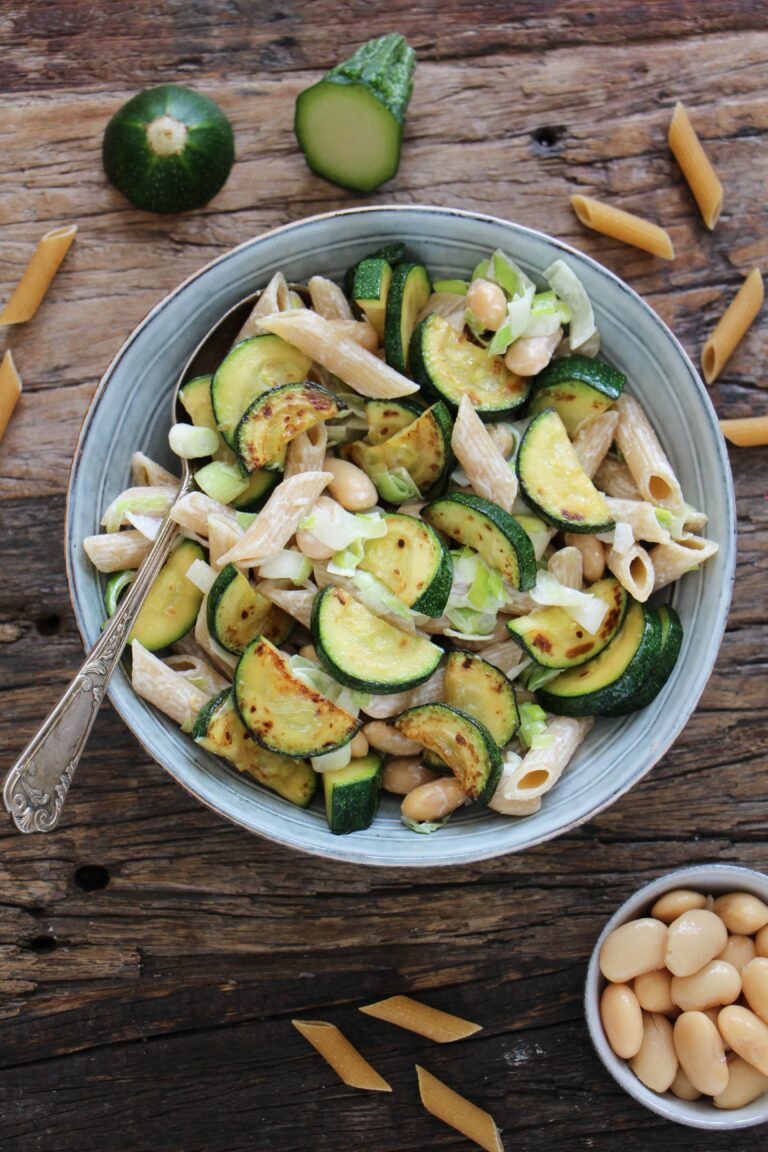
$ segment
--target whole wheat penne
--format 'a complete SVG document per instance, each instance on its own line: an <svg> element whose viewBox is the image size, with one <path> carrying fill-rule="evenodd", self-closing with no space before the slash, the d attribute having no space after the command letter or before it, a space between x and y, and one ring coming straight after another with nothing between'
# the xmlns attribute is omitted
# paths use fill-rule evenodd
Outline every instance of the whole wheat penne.
<svg viewBox="0 0 768 1152"><path fill-rule="evenodd" d="M210 634L207 621L207 604L208 598L206 594L203 599L198 614L194 631L194 638L196 642L206 655L207 659L225 676L230 676L237 664L237 657L222 647Z"/></svg>
<svg viewBox="0 0 768 1152"><path fill-rule="evenodd" d="M723 194L722 184L715 173L688 116L687 111L682 103L677 102L668 132L668 143L694 196L706 226L711 230L715 227L722 208Z"/></svg>
<svg viewBox="0 0 768 1152"><path fill-rule="evenodd" d="M0 440L2 440L22 391L22 382L15 365L12 354L9 348L5 353L0 364Z"/></svg>
<svg viewBox="0 0 768 1152"><path fill-rule="evenodd" d="M300 473L282 481L272 492L266 504L235 546L220 559L223 564L231 562L257 567L283 549L323 490L334 477L331 473L317 471Z"/></svg>
<svg viewBox="0 0 768 1152"><path fill-rule="evenodd" d="M320 422L309 429L300 433L288 443L284 473L284 479L300 473L323 471L327 442L327 428L325 422Z"/></svg>
<svg viewBox="0 0 768 1152"><path fill-rule="evenodd" d="M488 1152L504 1152L497 1127L491 1115L451 1089L421 1066L416 1065L421 1102L427 1111L477 1144Z"/></svg>
<svg viewBox="0 0 768 1152"><path fill-rule="evenodd" d="M179 675L193 684L210 698L224 690L230 686L231 680L224 677L206 660L198 656L179 653L174 653L165 659L164 663Z"/></svg>
<svg viewBox="0 0 768 1152"><path fill-rule="evenodd" d="M476 412L467 394L462 396L452 433L451 444L454 452L477 494L495 502L507 512L511 511L516 498L518 485L516 475L489 434Z"/></svg>
<svg viewBox="0 0 768 1152"><path fill-rule="evenodd" d="M514 431L510 426L504 423L492 423L484 426L494 444L506 461L509 461L515 449L517 441Z"/></svg>
<svg viewBox="0 0 768 1152"><path fill-rule="evenodd" d="M385 719L395 715L407 708L440 701L444 698L444 668L439 668L424 684L403 692L384 695L371 695L366 705L361 707L361 711L374 719Z"/></svg>
<svg viewBox="0 0 768 1152"><path fill-rule="evenodd" d="M437 1009L404 995L396 995L359 1008L361 1012L418 1034L437 1043L449 1043L457 1041L482 1030L482 1026Z"/></svg>
<svg viewBox="0 0 768 1152"><path fill-rule="evenodd" d="M366 1090L391 1092L391 1087L365 1059L359 1051L352 1045L335 1025L322 1021L308 1021L292 1020L293 1025L333 1069L346 1085Z"/></svg>
<svg viewBox="0 0 768 1152"><path fill-rule="evenodd" d="M206 533L208 541L209 557L209 564L219 571L223 566L221 559L239 540L243 536L243 531L234 520L217 512L208 515Z"/></svg>
<svg viewBox="0 0 768 1152"><path fill-rule="evenodd" d="M261 317L290 309L294 306L291 297L289 288L282 272L276 272L259 297L248 317L237 336L235 343L262 333L260 322Z"/></svg>
<svg viewBox="0 0 768 1152"><path fill-rule="evenodd" d="M459 332L463 332L465 322L466 310L465 297L456 293L448 292L437 292L431 294L425 306L417 317L417 323L432 313L436 313L445 319L454 328Z"/></svg>
<svg viewBox="0 0 768 1152"><path fill-rule="evenodd" d="M606 566L633 598L643 603L649 598L654 588L655 575L654 566L648 552L636 543L625 552L619 552L612 548L607 551L605 558Z"/></svg>
<svg viewBox="0 0 768 1152"><path fill-rule="evenodd" d="M354 319L338 319L328 321L335 336L341 339L347 339L374 354L379 347L379 338L373 326L366 320L359 321Z"/></svg>
<svg viewBox="0 0 768 1152"><path fill-rule="evenodd" d="M546 735L549 739L545 746L530 749L517 766L504 773L489 806L500 813L509 814L508 805L518 802L539 799L551 789L560 777L590 730L594 721L592 717L575 718L557 717L547 725Z"/></svg>
<svg viewBox="0 0 768 1152"><path fill-rule="evenodd" d="M287 588L278 582L270 580L263 580L256 585L256 589L274 604L281 608L306 628L310 627L313 602L317 592L316 587L310 590L302 589Z"/></svg>
<svg viewBox="0 0 768 1152"><path fill-rule="evenodd" d="M715 542L696 536L689 536L669 543L655 546L649 553L654 570L654 591L659 589L679 579L688 572L694 571L705 561L715 554L720 549Z"/></svg>
<svg viewBox="0 0 768 1152"><path fill-rule="evenodd" d="M643 498L651 503L677 511L681 510L684 503L681 488L675 473L640 403L624 392L616 403L620 418L616 431L616 443Z"/></svg>
<svg viewBox="0 0 768 1152"><path fill-rule="evenodd" d="M602 578L605 566L605 550L603 545L596 535L588 534L564 533L564 541L567 546L576 548L581 553L583 578L587 584L591 584Z"/></svg>
<svg viewBox="0 0 768 1152"><path fill-rule="evenodd" d="M598 415L577 430L572 441L575 452L584 471L590 478L594 477L610 448L614 438L620 415L614 408Z"/></svg>
<svg viewBox="0 0 768 1152"><path fill-rule="evenodd" d="M510 679L515 679L531 662L529 658L523 656L520 647L510 639L506 639L483 648L482 658L502 671ZM531 610L535 609L536 603L530 600Z"/></svg>
<svg viewBox="0 0 768 1152"><path fill-rule="evenodd" d="M138 568L151 547L151 542L137 530L124 530L119 532L96 535L84 538L83 547L90 561L98 571L106 573Z"/></svg>
<svg viewBox="0 0 768 1152"><path fill-rule="evenodd" d="M601 202L595 199L577 194L571 197L571 204L578 219L585 225L593 230L650 253L663 259L672 260L676 257L670 235L661 227L643 218Z"/></svg>
<svg viewBox="0 0 768 1152"><path fill-rule="evenodd" d="M313 310L328 321L340 320L354 321L354 316L350 305L343 291L333 281L321 276L312 276L307 283Z"/></svg>
<svg viewBox="0 0 768 1152"><path fill-rule="evenodd" d="M131 459L131 473L132 481L135 486L166 486L178 488L179 478L141 452L133 452Z"/></svg>
<svg viewBox="0 0 768 1152"><path fill-rule="evenodd" d="M195 718L210 696L184 676L145 649L138 641L134 640L131 646L132 656L131 680L134 691L141 697L167 715L186 730L190 729Z"/></svg>
<svg viewBox="0 0 768 1152"><path fill-rule="evenodd" d="M408 395L418 391L418 385L407 379L351 340L336 335L328 321L307 310L294 310L263 318L261 324L265 329L278 335L345 381L353 389L366 397L388 399Z"/></svg>
<svg viewBox="0 0 768 1152"><path fill-rule="evenodd" d="M42 237L28 265L10 299L0 314L0 326L26 322L34 316L49 288L77 233L77 225L72 225L50 230Z"/></svg>
<svg viewBox="0 0 768 1152"><path fill-rule="evenodd" d="M745 335L761 308L764 300L764 286L760 269L753 268L746 278L705 344L702 353L702 365L704 377L707 384L712 384L718 377L738 345Z"/></svg>
<svg viewBox="0 0 768 1152"><path fill-rule="evenodd" d="M670 538L669 532L660 524L656 514L656 507L647 501L639 501L605 497L613 519L617 522L625 522L631 526L634 539L654 543L667 543Z"/></svg>
<svg viewBox="0 0 768 1152"><path fill-rule="evenodd" d="M569 545L552 553L547 562L547 569L562 585L581 591L583 582L583 572L582 553L576 548Z"/></svg>
<svg viewBox="0 0 768 1152"><path fill-rule="evenodd" d="M753 417L719 420L720 427L725 438L735 445L742 447L768 445L768 416Z"/></svg>
<svg viewBox="0 0 768 1152"><path fill-rule="evenodd" d="M609 454L602 462L593 479L596 487L606 495L621 499L640 500L642 496L625 462L621 461L616 457Z"/></svg>
<svg viewBox="0 0 768 1152"><path fill-rule="evenodd" d="M195 491L187 493L174 503L170 511L171 518L182 527L203 538L207 537L209 517L216 514L235 523L235 515L232 509L222 504L201 492Z"/></svg>

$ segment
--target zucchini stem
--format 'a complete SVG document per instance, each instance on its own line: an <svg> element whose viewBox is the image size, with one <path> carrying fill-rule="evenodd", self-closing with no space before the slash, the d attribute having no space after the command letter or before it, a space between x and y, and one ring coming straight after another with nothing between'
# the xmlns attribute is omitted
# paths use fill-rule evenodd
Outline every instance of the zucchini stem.
<svg viewBox="0 0 768 1152"><path fill-rule="evenodd" d="M183 151L187 143L188 131L186 124L165 113L148 124L146 128L147 141L150 148L156 155L163 156L179 155Z"/></svg>

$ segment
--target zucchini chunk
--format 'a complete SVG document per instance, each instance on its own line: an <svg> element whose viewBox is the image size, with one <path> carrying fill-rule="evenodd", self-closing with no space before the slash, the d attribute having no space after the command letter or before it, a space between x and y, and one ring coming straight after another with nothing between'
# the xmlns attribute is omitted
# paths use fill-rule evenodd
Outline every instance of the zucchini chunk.
<svg viewBox="0 0 768 1152"><path fill-rule="evenodd" d="M258 636L263 636L277 646L285 642L292 632L294 623L291 617L261 594L234 564L228 564L221 570L208 594L206 613L208 629L212 637L227 651L240 655L251 640Z"/></svg>
<svg viewBox="0 0 768 1152"><path fill-rule="evenodd" d="M368 445L379 445L413 423L425 410L416 403L401 399L399 400L366 400L365 407L368 424L368 430L365 438Z"/></svg>
<svg viewBox="0 0 768 1152"><path fill-rule="evenodd" d="M580 355L572 355L552 361L533 381L533 393L528 414L534 415L551 406L558 412L569 436L573 436L579 425L607 410L621 394L626 384L626 376L605 362Z"/></svg>
<svg viewBox="0 0 768 1152"><path fill-rule="evenodd" d="M155 579L128 638L128 644L137 639L143 647L152 652L169 646L179 640L194 627L204 594L185 576L194 560L205 560L205 554L201 545L189 539L182 539L181 543L173 550Z"/></svg>
<svg viewBox="0 0 768 1152"><path fill-rule="evenodd" d="M322 773L326 812L329 829L333 834L342 835L366 829L372 822L378 810L381 786L383 756L371 750L365 757L354 759L345 767L339 770Z"/></svg>
<svg viewBox="0 0 768 1152"><path fill-rule="evenodd" d="M343 279L343 289L347 297L352 298L355 273L360 263L364 260L384 260L392 267L404 261L405 257L405 245L400 242L388 244L368 254L346 269Z"/></svg>
<svg viewBox="0 0 768 1152"><path fill-rule="evenodd" d="M192 738L204 749L229 761L241 772L251 777L258 783L275 792L296 806L306 809L317 789L317 776L308 761L279 755L260 747L250 736L238 715L231 688L227 688L209 701L199 713L192 731Z"/></svg>
<svg viewBox="0 0 768 1152"><path fill-rule="evenodd" d="M385 537L365 541L363 558L357 567L374 575L392 591L407 606L430 617L440 617L449 598L453 576L453 564L449 553L436 533L429 525L417 518L399 513L385 513L383 517L388 532Z"/></svg>
<svg viewBox="0 0 768 1152"><path fill-rule="evenodd" d="M486 805L493 796L500 778L503 764L501 754L496 742L480 722L457 708L441 703L435 703L409 708L387 722L405 736L420 743L450 768L467 796Z"/></svg>
<svg viewBox="0 0 768 1152"><path fill-rule="evenodd" d="M479 721L490 734L501 749L511 741L519 727L520 721L515 690L512 683L503 672L474 653L459 650L449 653L445 670L445 702Z"/></svg>
<svg viewBox="0 0 768 1152"><path fill-rule="evenodd" d="M262 747L288 757L310 757L319 756L347 744L361 727L361 722L324 696L307 686L292 673L287 657L263 637L258 637L245 648L236 667L234 685L235 700L240 718L255 741Z"/></svg>
<svg viewBox="0 0 768 1152"><path fill-rule="evenodd" d="M321 663L336 680L349 687L382 694L399 692L422 683L432 675L442 656L442 649L421 637L406 633L376 616L344 590L329 585L314 598L311 622L312 640Z"/></svg>
<svg viewBox="0 0 768 1152"><path fill-rule="evenodd" d="M532 541L522 527L507 513L492 501L469 493L457 492L443 497L422 508L422 516L429 524L454 540L475 550L493 568L516 589L525 591L533 587L536 580L536 559Z"/></svg>
<svg viewBox="0 0 768 1152"><path fill-rule="evenodd" d="M667 682L677 662L680 652L684 633L679 616L671 605L663 604L657 610L661 626L661 651L649 675L636 692L623 703L604 711L604 715L615 716L638 710L645 707L653 701Z"/></svg>
<svg viewBox="0 0 768 1152"><path fill-rule="evenodd" d="M273 334L262 334L241 341L229 352L214 375L211 384L211 401L217 428L228 445L233 448L235 431L244 413L256 398L270 389L289 383L304 381L311 367L311 360L297 349Z"/></svg>
<svg viewBox="0 0 768 1152"><path fill-rule="evenodd" d="M365 471L376 485L376 476L387 470L402 467L406 469L422 495L437 488L446 476L453 460L450 444L452 423L447 407L441 403L437 403L423 412L416 420L382 443L372 446L359 441L340 446L339 451L343 458L350 460Z"/></svg>
<svg viewBox="0 0 768 1152"><path fill-rule="evenodd" d="M529 614L508 621L507 626L513 638L535 662L547 668L562 669L576 667L595 657L611 642L622 627L629 602L629 595L614 577L606 577L587 588L587 592L600 598L609 606L600 629L593 635L586 631L565 608L554 606L539 608Z"/></svg>
<svg viewBox="0 0 768 1152"><path fill-rule="evenodd" d="M355 269L351 295L354 302L375 330L381 343L384 338L384 328L386 304L392 273L392 267L386 260L379 258L368 258L360 262Z"/></svg>
<svg viewBox="0 0 768 1152"><path fill-rule="evenodd" d="M553 408L547 408L533 418L524 435L519 448L516 467L522 495L526 501L544 520L560 529L576 533L595 533L611 531L615 526L605 499L583 470L560 417Z"/></svg>
<svg viewBox="0 0 768 1152"><path fill-rule="evenodd" d="M249 474L279 459L291 439L317 424L335 417L348 406L328 389L317 383L306 381L301 383L290 383L268 390L254 400L242 416L235 433L235 450L242 465Z"/></svg>
<svg viewBox="0 0 768 1152"><path fill-rule="evenodd" d="M179 391L178 398L194 425L198 427L206 427L217 431L216 423L212 408L210 387L212 379L212 375L202 375L193 378L184 384Z"/></svg>
<svg viewBox="0 0 768 1152"><path fill-rule="evenodd" d="M414 379L434 398L444 400L453 411L457 410L463 395L468 395L479 416L486 421L505 418L517 412L527 401L531 388L531 379L518 376L507 369L502 357L490 357L486 350L455 330L446 319L432 312L417 325L411 341L411 363Z"/></svg>
<svg viewBox="0 0 768 1152"><path fill-rule="evenodd" d="M385 316L384 337L386 362L397 371L404 374L408 372L410 342L417 318L426 305L432 293L432 286L427 270L423 265L404 263L394 268L387 296Z"/></svg>
<svg viewBox="0 0 768 1152"><path fill-rule="evenodd" d="M586 663L562 673L544 687L537 689L537 696L542 707L552 713L570 716L600 715L609 710L629 705L658 661L661 650L661 624L657 613L646 605L632 600L621 629L611 643L598 655Z"/></svg>

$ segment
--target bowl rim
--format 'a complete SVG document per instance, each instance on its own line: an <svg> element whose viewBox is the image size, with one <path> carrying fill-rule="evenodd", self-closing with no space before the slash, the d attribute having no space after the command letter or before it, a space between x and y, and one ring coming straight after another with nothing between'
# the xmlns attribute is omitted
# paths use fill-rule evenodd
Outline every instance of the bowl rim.
<svg viewBox="0 0 768 1152"><path fill-rule="evenodd" d="M554 236L498 216L453 207L424 204L381 204L352 207L303 217L261 232L219 255L193 272L162 298L138 322L108 364L85 410L74 450L68 480L65 507L65 569L70 600L83 646L88 649L83 610L77 593L70 528L73 492L88 428L119 362L150 322L176 299L188 286L214 268L261 241L312 225L349 217L382 214L424 214L440 217L455 217L497 225L531 237L587 263L642 308L666 341L672 341L716 427L716 415L707 391L691 359L674 333L640 294L599 261ZM516 848L489 847L461 860L426 859L404 859L395 865L392 861L369 858L368 853L346 844L343 856L321 847L296 845L297 850L325 859L384 868L457 867L520 852L561 836L602 813L642 780L675 744L694 712L713 670L728 618L736 567L736 513L733 481L724 440L720 436L719 449L723 475L727 480L726 495L727 526L721 546L728 551L720 599L723 604L722 620L717 633L713 633L712 657L700 693L686 712L684 722L657 753L641 774L618 786L587 811L554 829L535 834L526 844ZM198 793L168 766L158 761L144 739L135 732L111 686L107 693L113 707L144 750L185 791L223 818L249 832L286 847L295 847L267 829L253 829L247 821Z"/></svg>
<svg viewBox="0 0 768 1152"><path fill-rule="evenodd" d="M584 985L584 1012L592 1044L603 1065L619 1086L639 1103L666 1119L690 1127L712 1131L748 1128L768 1122L768 1092L760 1111L750 1116L739 1116L743 1109L720 1110L711 1104L711 1114L694 1111L690 1106L701 1101L685 1101L672 1096L667 1092L659 1094L647 1087L634 1075L627 1062L615 1054L609 1044L602 1025L599 1008L599 997L606 982L599 969L599 954L605 940L612 931L642 914L642 910L662 895L679 887L701 888L712 881L719 887L727 883L728 890L748 890L768 903L768 875L743 865L714 862L709 864L688 865L658 877L635 890L614 912L605 924L591 953Z"/></svg>

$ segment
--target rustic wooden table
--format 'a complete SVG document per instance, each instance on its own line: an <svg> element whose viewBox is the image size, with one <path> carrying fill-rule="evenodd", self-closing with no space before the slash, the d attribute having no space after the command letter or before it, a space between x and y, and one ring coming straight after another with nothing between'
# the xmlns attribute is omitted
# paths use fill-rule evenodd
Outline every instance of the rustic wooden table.
<svg viewBox="0 0 768 1152"><path fill-rule="evenodd" d="M766 1148L765 1133L716 1136L667 1125L625 1096L597 1063L580 1008L586 958L607 915L640 883L686 863L717 860L765 867L767 453L736 448L731 454L739 512L739 562L733 606L719 661L698 710L672 750L645 781L592 823L523 855L430 874L336 866L275 847L224 823L170 782L106 706L100 715L60 828L53 836L21 837L2 821L0 877L0 1144L5 1152L196 1152L462 1149L469 1145L420 1109L412 1066L418 1060L495 1114L510 1149ZM5 299L41 232L76 220L79 238L36 320L0 338L14 353L26 390L0 452L0 687L0 764L9 765L70 677L83 654L67 598L62 543L67 472L80 421L98 379L128 332L165 291L224 250L276 224L362 201L311 175L290 130L296 93L367 37L396 29L406 34L420 57L401 170L371 201L450 205L486 211L553 233L598 258L637 289L673 328L697 363L704 338L750 266L768 267L768 11L763 0L727 5L715 0L479 3L393 0L381 14L364 2L144 0L95 6L82 0L2 0L1 9L0 299ZM162 219L133 210L102 178L99 147L106 120L134 90L168 80L194 85L217 99L235 124L238 160L225 190L203 211ZM676 99L685 99L725 185L725 210L714 236L704 228L664 140ZM462 1045L438 1048L359 1015L357 1005L402 990L486 1024L485 1030ZM571 213L567 196L579 189L666 224L680 255L670 265L582 230ZM293 1015L333 1020L365 1049L396 1090L391 1098L345 1089L289 1026ZM765 412L766 325L756 324L711 395L722 417Z"/></svg>

